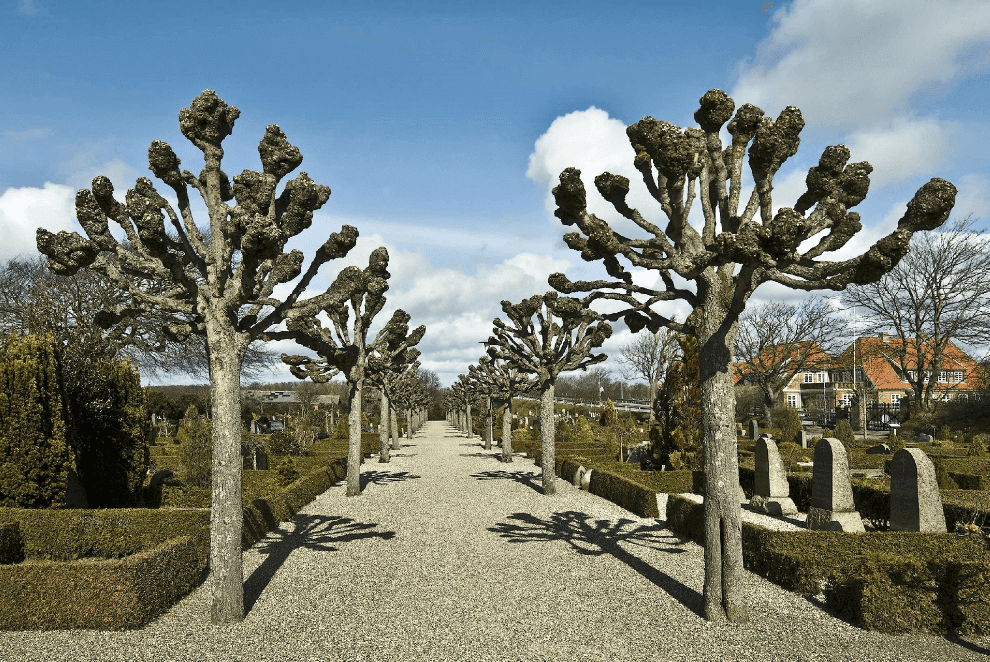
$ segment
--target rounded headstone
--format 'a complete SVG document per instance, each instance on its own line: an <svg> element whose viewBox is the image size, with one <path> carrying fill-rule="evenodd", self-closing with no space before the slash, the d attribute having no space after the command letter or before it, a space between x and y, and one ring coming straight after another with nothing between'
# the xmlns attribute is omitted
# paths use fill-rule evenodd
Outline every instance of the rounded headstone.
<svg viewBox="0 0 990 662"><path fill-rule="evenodd" d="M890 501L891 505L890 520L890 530L945 533L947 529L934 464L925 452L917 448L907 448L896 451L890 465L891 481Z"/></svg>

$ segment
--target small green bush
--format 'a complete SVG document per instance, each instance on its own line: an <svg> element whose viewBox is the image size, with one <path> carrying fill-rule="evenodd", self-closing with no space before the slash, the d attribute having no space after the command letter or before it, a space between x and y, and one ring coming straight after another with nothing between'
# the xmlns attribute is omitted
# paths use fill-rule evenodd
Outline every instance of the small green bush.
<svg viewBox="0 0 990 662"><path fill-rule="evenodd" d="M288 431L283 430L274 432L268 437L267 444L269 454L273 455L294 456L302 455L303 451L303 446L295 434Z"/></svg>
<svg viewBox="0 0 990 662"><path fill-rule="evenodd" d="M612 400L610 398L606 401L600 421L600 425L603 427L611 427L617 425L617 414L615 406Z"/></svg>
<svg viewBox="0 0 990 662"><path fill-rule="evenodd" d="M837 424L834 433L836 438L840 440L846 448L848 448L855 443L855 437L851 426L848 420L840 420Z"/></svg>
<svg viewBox="0 0 990 662"><path fill-rule="evenodd" d="M981 434L977 434L972 436L967 452L967 457L972 457L983 458L988 457L987 442L986 436Z"/></svg>
<svg viewBox="0 0 990 662"><path fill-rule="evenodd" d="M794 442L798 434L803 428L798 412L795 408L788 406L783 406L775 409L772 413L772 419L774 427L780 428L780 442Z"/></svg>
<svg viewBox="0 0 990 662"><path fill-rule="evenodd" d="M179 442L179 451L177 455L183 482L188 486L197 487L209 487L211 483L212 455L211 422L204 417L200 416L195 405L190 405L179 427L176 438Z"/></svg>

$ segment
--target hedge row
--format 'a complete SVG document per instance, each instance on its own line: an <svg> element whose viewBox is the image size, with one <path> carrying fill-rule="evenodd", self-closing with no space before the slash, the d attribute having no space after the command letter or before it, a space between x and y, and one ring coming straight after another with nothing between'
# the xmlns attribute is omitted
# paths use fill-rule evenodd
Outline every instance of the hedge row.
<svg viewBox="0 0 990 662"><path fill-rule="evenodd" d="M641 517L659 517L659 512L657 507L656 492L627 478L604 469L596 468L588 459L579 457L556 458L556 472L559 477L570 482L580 466L593 469L588 492L600 496Z"/></svg>
<svg viewBox="0 0 990 662"><path fill-rule="evenodd" d="M133 629L141 627L166 610L195 587L203 578L202 552L191 535L168 540L149 550L139 552L120 560L92 560L69 562L43 561L0 566L0 584L6 588L0 594L0 629L9 630L39 629Z"/></svg>
<svg viewBox="0 0 990 662"><path fill-rule="evenodd" d="M830 608L846 619L863 628L888 632L922 631L940 633L987 634L990 630L990 596L985 589L990 583L990 553L983 542L946 534L908 533L874 533L858 534L827 531L773 531L745 522L742 526L745 567L786 589L812 595L823 593ZM704 540L704 505L671 494L667 506L667 527L702 544Z"/></svg>
<svg viewBox="0 0 990 662"><path fill-rule="evenodd" d="M18 587L0 594L0 629L126 629L140 627L165 610L202 581L209 558L210 532L210 510L206 508L185 509L35 510L0 508L0 550L20 546L23 562L0 566L0 585ZM280 522L292 518L300 509L346 475L346 458L335 457L287 486L244 504L244 525L242 531L242 549L248 549Z"/></svg>
<svg viewBox="0 0 990 662"><path fill-rule="evenodd" d="M21 536L18 522L10 522L0 526L0 564L9 564L22 562L25 558L23 540Z"/></svg>

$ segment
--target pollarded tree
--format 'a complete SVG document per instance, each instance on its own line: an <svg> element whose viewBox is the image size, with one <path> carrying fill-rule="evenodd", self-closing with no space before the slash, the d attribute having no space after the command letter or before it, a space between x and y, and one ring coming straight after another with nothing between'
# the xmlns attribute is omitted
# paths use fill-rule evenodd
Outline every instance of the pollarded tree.
<svg viewBox="0 0 990 662"><path fill-rule="evenodd" d="M60 351L53 335L41 336L8 335L0 346L0 506L19 508L45 508L62 506L66 500L67 483L72 465L72 456L67 441L71 433L72 422L60 379Z"/></svg>
<svg viewBox="0 0 990 662"><path fill-rule="evenodd" d="M372 251L368 266L363 270L353 266L342 270L327 292L328 296L319 308L315 305L307 307L287 321L286 331L272 331L265 334L267 340L292 339L316 353L318 358L301 355L282 355L282 360L289 365L293 375L300 379L309 378L318 383L324 383L340 371L348 380L350 410L348 420L349 437L346 496L360 495L362 399L369 355L377 350L385 357L394 357L404 353L419 342L425 333L425 326L421 326L410 333L408 327L409 315L401 309L395 311L389 322L380 330L371 343L367 341L371 324L386 302L384 294L388 287L388 252L383 246ZM324 311L332 324L325 328L317 316Z"/></svg>
<svg viewBox="0 0 990 662"><path fill-rule="evenodd" d="M177 212L146 177L139 178L122 203L115 199L113 185L105 176L94 178L91 189L76 193L76 215L88 238L76 233L37 231L37 244L54 272L69 276L86 267L107 277L127 294L125 305L96 316L96 324L110 330L131 325L135 318L149 315L163 320L164 331L180 341L192 334L205 336L208 351L213 425L213 463L211 533L211 620L216 624L243 621L242 521L240 443L240 373L247 347L267 330L310 307L319 308L330 294L299 300L323 263L344 256L355 244L359 232L347 225L321 245L304 273L302 251L283 252L287 242L312 224L313 213L328 200L330 188L315 183L304 171L275 194L281 180L302 163L302 156L276 125L269 125L258 147L263 171L245 170L231 180L221 168L224 141L241 112L207 89L179 114L180 130L203 153L204 167L198 176L180 168L180 161L168 143L155 140L149 148L149 166L154 175L172 189L179 203ZM197 228L190 202L189 187L198 192L208 210L209 229ZM274 297L275 287L298 279L283 299ZM118 241L109 230L110 219L123 229L127 242Z"/></svg>
<svg viewBox="0 0 990 662"><path fill-rule="evenodd" d="M494 334L487 342L489 356L495 360L505 361L510 368L533 375L541 393L540 421L541 425L542 477L544 495L554 495L555 457L554 386L559 373L584 368L608 359L606 354L592 354L592 350L601 346L611 335L611 326L603 320L602 315L590 309L577 299L559 296L555 291L528 298L517 304L502 300L502 309L510 320L511 327L498 318L493 319Z"/></svg>
<svg viewBox="0 0 990 662"><path fill-rule="evenodd" d="M412 348L395 355L389 354L386 348L375 347L368 357L368 365L367 376L368 382L379 390L380 394L381 417L379 430L380 450L379 462L386 463L390 461L390 450L399 448L396 424L394 413L396 405L395 400L402 381L410 369L414 371L419 365L417 361L420 354L418 349ZM388 439L390 427L392 439Z"/></svg>
<svg viewBox="0 0 990 662"><path fill-rule="evenodd" d="M734 349L737 375L746 382L759 388L763 395L764 425L771 426L771 409L780 403L783 390L796 374L813 369L823 370L830 354L836 349L840 340L845 334L846 322L836 317L829 301L822 297L814 297L796 305L778 301L772 301L749 310L741 314Z"/></svg>
<svg viewBox="0 0 990 662"><path fill-rule="evenodd" d="M586 191L576 168L564 169L554 193L560 222L581 229L565 235L564 241L587 261L602 260L611 279L571 283L564 274L552 274L548 282L561 293L592 292L583 299L585 306L600 298L626 304L603 316L610 320L623 319L634 333L647 326L654 333L664 326L698 338L707 487L705 501L705 612L708 619L748 620L742 588L742 545L733 413L732 352L740 317L752 292L762 283L775 282L798 290L842 289L852 284L878 281L907 254L912 233L937 228L948 218L957 191L949 182L935 177L917 192L895 230L861 255L836 262L817 259L842 247L861 229L859 214L846 212L865 198L872 168L866 161L847 165L851 152L843 145L829 146L807 176L807 190L792 207L774 208L772 179L785 160L796 153L804 122L798 108L789 105L774 122L751 103L740 107L733 118L734 102L723 91L714 89L704 95L694 116L701 126L684 129L648 116L626 129L636 156L634 162L651 197L658 202L668 220L665 227L651 222L625 202L631 184L627 178L605 172L594 179L599 193L631 224L647 234L647 238L626 237L587 210ZM682 324L652 309L656 303L682 299L693 311ZM619 258L636 268L658 271L661 285L655 287L637 286ZM755 188L741 215L739 208L746 145ZM689 223L690 208L700 194L704 225L697 229ZM727 120L732 143L723 150L719 132Z"/></svg>
<svg viewBox="0 0 990 662"><path fill-rule="evenodd" d="M510 367L506 361L495 360L486 355L479 360L477 367L473 366L468 367L472 376L492 398L494 408L502 408L502 462L512 462L511 427L512 416L511 402L514 395L524 391L535 389L535 382L519 371Z"/></svg>

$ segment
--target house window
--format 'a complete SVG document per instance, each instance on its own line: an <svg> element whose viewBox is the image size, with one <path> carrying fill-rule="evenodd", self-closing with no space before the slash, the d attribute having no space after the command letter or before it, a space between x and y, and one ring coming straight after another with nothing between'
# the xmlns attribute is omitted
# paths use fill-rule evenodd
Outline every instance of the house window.
<svg viewBox="0 0 990 662"><path fill-rule="evenodd" d="M964 381L964 371L960 370L955 370L957 371L953 371L953 381L957 383Z"/></svg>
<svg viewBox="0 0 990 662"><path fill-rule="evenodd" d="M899 394L891 394L890 398L891 410L899 410L899 406L901 395Z"/></svg>
<svg viewBox="0 0 990 662"><path fill-rule="evenodd" d="M914 370L909 370L908 372L909 378L911 381L915 380L915 372Z"/></svg>
<svg viewBox="0 0 990 662"><path fill-rule="evenodd" d="M852 397L853 397L851 393L843 393L840 397L840 403L842 407L847 407L851 406L852 402Z"/></svg>
<svg viewBox="0 0 990 662"><path fill-rule="evenodd" d="M817 373L816 379L818 383L825 383L827 380L827 373L823 372L818 372L820 373Z"/></svg>
<svg viewBox="0 0 990 662"><path fill-rule="evenodd" d="M797 400L797 395L793 394L788 394L786 397L786 403L789 407L796 408L798 407Z"/></svg>
<svg viewBox="0 0 990 662"><path fill-rule="evenodd" d="M947 383L948 381L948 376L946 371L940 371L938 377L938 382L941 383Z"/></svg>
<svg viewBox="0 0 990 662"><path fill-rule="evenodd" d="M804 373L803 382L806 383L813 383L814 379L813 374L811 373Z"/></svg>
<svg viewBox="0 0 990 662"><path fill-rule="evenodd" d="M901 381L905 383L909 381L909 376L910 374L910 379L913 379L913 371L906 371L908 372L903 372L901 375Z"/></svg>

